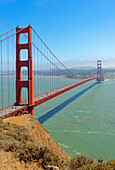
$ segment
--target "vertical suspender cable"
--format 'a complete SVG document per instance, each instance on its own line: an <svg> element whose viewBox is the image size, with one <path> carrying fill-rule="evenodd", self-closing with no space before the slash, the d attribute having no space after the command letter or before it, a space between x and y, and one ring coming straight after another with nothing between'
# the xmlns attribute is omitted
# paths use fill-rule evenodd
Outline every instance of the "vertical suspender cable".
<svg viewBox="0 0 115 170"><path fill-rule="evenodd" d="M41 90L40 87L41 89L41 84L40 83L41 83L40 70L41 66L40 68L41 60L41 55L40 53L39 58L39 94L41 94ZM39 47L40 49L40 44Z"/></svg>
<svg viewBox="0 0 115 170"><path fill-rule="evenodd" d="M24 78L27 82L27 78L28 72L26 71L28 71L26 67L25 68L24 73L24 77L26 78ZM27 95L26 97L27 91L25 91L27 89L24 89L24 97L24 101L27 100ZM24 52L24 58L26 61L26 49ZM25 37L24 41L26 42L26 37L24 36Z"/></svg>
<svg viewBox="0 0 115 170"><path fill-rule="evenodd" d="M13 78L13 83L12 81L13 85L12 83L13 87L12 85L13 89L12 93L13 91L13 101L12 101L14 104L14 60L13 56L14 58L13 51L13 44L14 46L13 41L13 36L12 37L12 72L13 76L12 74ZM12 33L13 35L13 30L12 29Z"/></svg>
<svg viewBox="0 0 115 170"><path fill-rule="evenodd" d="M23 75L23 81L25 77L24 76L24 68L22 66L21 75L21 79ZM24 101L24 88L22 86L22 96L23 100L21 101ZM25 51L21 50L22 52L21 53L22 57L21 55L21 60L25 60L24 59L23 55L24 57L23 52ZM22 33L21 40L21 44L23 44L23 35Z"/></svg>
<svg viewBox="0 0 115 170"><path fill-rule="evenodd" d="M36 63L35 62L36 66L35 64L36 70L35 68L36 72L36 97L37 95L37 51L35 47L35 51ZM36 43L37 45L37 39L35 39Z"/></svg>
<svg viewBox="0 0 115 170"><path fill-rule="evenodd" d="M35 53L35 48L33 48L33 83L34 95L35 97L35 72L34 68L35 62L35 55L34 57ZM33 36L33 41L35 44L35 33Z"/></svg>
<svg viewBox="0 0 115 170"><path fill-rule="evenodd" d="M50 66L52 66L51 70L52 68L52 91L53 89L53 64ZM51 55L51 60L53 63L52 53Z"/></svg>
<svg viewBox="0 0 115 170"><path fill-rule="evenodd" d="M35 47L35 76L36 76L36 79L35 79L36 81L35 81L35 85L36 85L36 96L37 96L37 52ZM35 41L37 45L37 40L35 36ZM36 36L36 35L35 35Z"/></svg>
<svg viewBox="0 0 115 170"><path fill-rule="evenodd" d="M43 71L44 79L43 77L44 88L44 92L46 92L46 83L45 70L45 59L43 62ZM45 45L44 47L44 55L45 53Z"/></svg>
<svg viewBox="0 0 115 170"><path fill-rule="evenodd" d="M9 74L9 39L7 39L7 65L8 71L7 71L8 85L8 106L10 106L10 87Z"/></svg>
<svg viewBox="0 0 115 170"><path fill-rule="evenodd" d="M46 60L46 94L48 91L48 79L49 81L48 76L48 60ZM46 55L48 58L48 51L46 47ZM46 110L48 106L49 105L46 105Z"/></svg>
<svg viewBox="0 0 115 170"><path fill-rule="evenodd" d="M53 63L52 65L52 89L54 89L54 82L53 84L54 80L53 69ZM52 63L53 61L53 57L51 53L52 59Z"/></svg>
<svg viewBox="0 0 115 170"><path fill-rule="evenodd" d="M1 90L2 102L2 111L3 109L3 76L2 63L2 41L1 43ZM2 35L1 38L2 40Z"/></svg>
<svg viewBox="0 0 115 170"><path fill-rule="evenodd" d="M48 70L48 60L47 60L47 93L49 90L49 84L48 83L49 83ZM48 59L48 49L47 51L47 57Z"/></svg>
<svg viewBox="0 0 115 170"><path fill-rule="evenodd" d="M51 65L51 86L53 85L53 81L52 80L53 80L52 73L52 63ZM51 55L51 62L52 60L52 53ZM51 87L51 90L52 90L53 87Z"/></svg>
<svg viewBox="0 0 115 170"><path fill-rule="evenodd" d="M51 64L51 91L52 89L52 63ZM52 61L52 55L50 55L51 61Z"/></svg>
<svg viewBox="0 0 115 170"><path fill-rule="evenodd" d="M37 49L37 95L39 95L39 74L38 76L39 72L38 74L39 68L39 53ZM38 49L39 47L39 40L38 42Z"/></svg>
<svg viewBox="0 0 115 170"><path fill-rule="evenodd" d="M40 79L41 83L41 91L39 92L43 93L44 92L43 79L42 75L41 76L41 81ZM41 61L41 67L42 65L42 54L40 59ZM42 41L41 43L41 52L42 50ZM39 68L41 69L40 72L42 73L42 68L41 70L42 67Z"/></svg>
<svg viewBox="0 0 115 170"><path fill-rule="evenodd" d="M24 71L25 73L25 68L24 67L20 67L22 68L22 73L24 74L21 74L21 78L23 75L23 79L25 82L25 76ZM23 95L23 102L24 100L24 93L25 89L26 88L22 87ZM22 51L22 60L24 60L24 50L20 50ZM22 36L22 45L24 41L23 33Z"/></svg>
<svg viewBox="0 0 115 170"><path fill-rule="evenodd" d="M27 80L26 78L28 78L26 76L26 72L27 68L25 66L24 69L24 73L23 71L24 80L28 81ZM24 98L24 102L26 99L26 88L23 88ZM23 57L26 62L26 50L23 50ZM23 33L23 40L25 44L25 37Z"/></svg>
<svg viewBox="0 0 115 170"><path fill-rule="evenodd" d="M35 46L34 49L34 98L36 95L36 83L35 70L35 66L36 62L35 59L36 61L35 50ZM36 43L35 40L35 33L34 36L34 45Z"/></svg>
<svg viewBox="0 0 115 170"><path fill-rule="evenodd" d="M50 92L51 90L51 61L50 63ZM51 59L51 52L50 54L50 61Z"/></svg>

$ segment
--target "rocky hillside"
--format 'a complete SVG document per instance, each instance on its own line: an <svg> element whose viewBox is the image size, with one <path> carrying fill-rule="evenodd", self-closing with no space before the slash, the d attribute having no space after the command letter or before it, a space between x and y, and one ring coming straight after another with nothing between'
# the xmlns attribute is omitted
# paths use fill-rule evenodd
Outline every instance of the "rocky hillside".
<svg viewBox="0 0 115 170"><path fill-rule="evenodd" d="M0 167L1 165L0 170L3 166L3 170L6 167L2 164L7 165L6 170L9 166L13 166L12 167L11 169L15 169L14 167L22 168L23 169L26 167L32 168L33 167L37 165L40 169L40 167L45 169L47 165L53 164L54 165L58 166L58 167L65 162L70 159L69 156L61 147L56 141L51 138L50 134L47 129L43 127L44 126L40 124L37 119L36 119L30 115L22 115L24 116L16 117L12 117L4 119L3 120L3 124L1 121L0 128ZM7 160L8 159L10 163L6 164ZM34 165L31 167L30 163ZM3 159L4 156L7 159ZM15 162L17 162L18 161L17 165Z"/></svg>

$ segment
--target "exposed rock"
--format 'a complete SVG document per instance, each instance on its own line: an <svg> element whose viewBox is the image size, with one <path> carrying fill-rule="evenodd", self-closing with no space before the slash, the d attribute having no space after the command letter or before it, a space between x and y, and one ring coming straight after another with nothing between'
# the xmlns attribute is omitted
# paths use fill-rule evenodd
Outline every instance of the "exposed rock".
<svg viewBox="0 0 115 170"><path fill-rule="evenodd" d="M56 166L48 165L46 169L49 170L58 170L60 169Z"/></svg>

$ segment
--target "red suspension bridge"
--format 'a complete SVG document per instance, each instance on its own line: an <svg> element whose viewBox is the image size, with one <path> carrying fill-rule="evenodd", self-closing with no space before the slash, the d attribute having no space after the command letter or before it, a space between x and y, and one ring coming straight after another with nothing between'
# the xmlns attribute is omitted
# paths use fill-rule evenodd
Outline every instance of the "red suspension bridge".
<svg viewBox="0 0 115 170"><path fill-rule="evenodd" d="M16 27L1 35L0 36L0 95L0 116L8 117L11 116L15 116L27 113L34 115L34 108L62 94L68 91L89 81L96 79L98 83L101 83L101 63L100 59L97 63L97 75L83 79L78 81L78 77L65 66L63 64L54 54L43 41L32 27L30 25L24 28ZM68 80L69 77L69 82ZM71 84L70 82L71 79Z"/></svg>

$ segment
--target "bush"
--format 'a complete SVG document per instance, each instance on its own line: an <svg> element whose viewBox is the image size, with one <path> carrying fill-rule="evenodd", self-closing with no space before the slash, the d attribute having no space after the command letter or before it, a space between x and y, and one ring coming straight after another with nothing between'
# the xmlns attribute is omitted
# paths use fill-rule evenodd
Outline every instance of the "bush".
<svg viewBox="0 0 115 170"><path fill-rule="evenodd" d="M40 165L44 168L48 167L47 166L47 165L51 165L58 166L58 167L62 165L63 161L50 150L46 147L40 148L38 146L29 144L29 145L24 146L20 151L18 154L18 156L20 160L20 161L24 161L25 163L33 161L37 161L39 165Z"/></svg>
<svg viewBox="0 0 115 170"><path fill-rule="evenodd" d="M98 158L98 162L103 162L103 158L99 157L101 158Z"/></svg>
<svg viewBox="0 0 115 170"><path fill-rule="evenodd" d="M87 157L84 155L79 155L71 159L69 166L71 169L74 169L82 167L84 165L92 164L94 161L94 159L92 158Z"/></svg>

